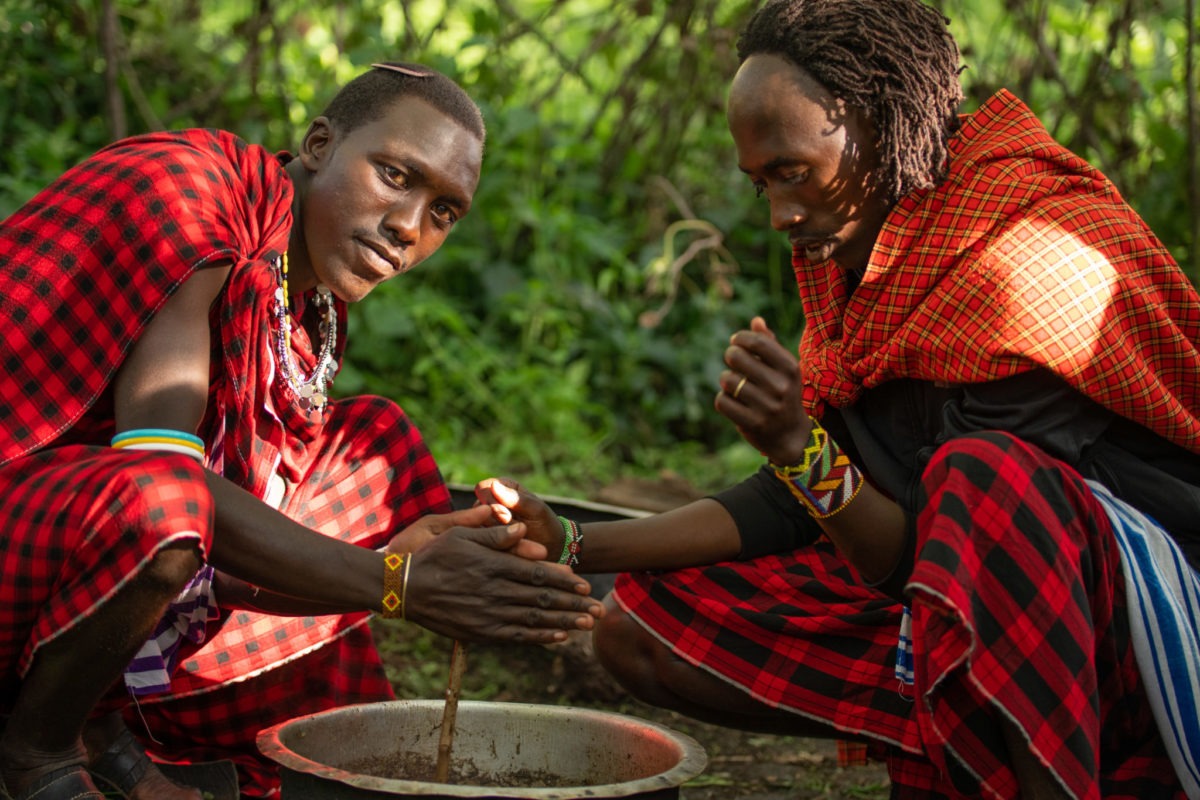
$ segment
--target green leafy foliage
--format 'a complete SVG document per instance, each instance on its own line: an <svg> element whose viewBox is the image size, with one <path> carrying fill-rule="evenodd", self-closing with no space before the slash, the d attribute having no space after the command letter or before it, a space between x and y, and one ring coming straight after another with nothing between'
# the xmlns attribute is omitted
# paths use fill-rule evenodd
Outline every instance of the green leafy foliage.
<svg viewBox="0 0 1200 800"><path fill-rule="evenodd" d="M0 22L0 142L0 214L7 214L65 168L121 134L192 125L224 127L276 150L290 148L338 87L374 60L397 59L426 62L457 78L483 107L490 132L483 176L473 209L440 252L413 274L380 287L352 313L348 362L335 387L339 393L374 392L398 399L418 424L450 479L467 483L490 474L509 474L544 492L585 494L617 475L681 474L703 488L717 488L753 469L759 458L711 408L728 336L759 313L793 346L802 327L784 240L769 229L766 210L737 169L723 114L726 88L736 66L734 43L754 0L402 0L246 2L242 0L83 1L7 0ZM971 107L1004 85L1027 101L1060 139L1109 174L1183 264L1195 271L1196 203L1186 168L1198 145L1188 117L1185 0L941 0L970 68L963 74Z"/></svg>

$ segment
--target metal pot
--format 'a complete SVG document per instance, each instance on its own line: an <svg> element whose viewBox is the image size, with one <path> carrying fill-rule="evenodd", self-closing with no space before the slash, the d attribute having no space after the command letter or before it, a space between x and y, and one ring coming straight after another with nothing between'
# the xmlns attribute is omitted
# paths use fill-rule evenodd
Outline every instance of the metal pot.
<svg viewBox="0 0 1200 800"><path fill-rule="evenodd" d="M429 700L385 702L346 707L297 718L260 732L258 749L282 767L282 800L355 800L401 796L441 800L453 798L538 798L560 800L575 798L679 798L679 786L702 772L708 761L702 747L692 738L665 727L630 716L574 707L471 701L459 702L451 762L451 784L432 781L444 702Z"/></svg>

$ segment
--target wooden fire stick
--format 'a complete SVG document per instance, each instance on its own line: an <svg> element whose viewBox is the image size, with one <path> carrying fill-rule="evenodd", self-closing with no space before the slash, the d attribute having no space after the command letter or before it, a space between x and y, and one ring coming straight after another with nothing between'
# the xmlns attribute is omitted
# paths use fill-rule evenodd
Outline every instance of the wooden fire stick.
<svg viewBox="0 0 1200 800"><path fill-rule="evenodd" d="M465 645L456 640L454 644L451 659L449 680L445 694L445 704L438 747L435 780L441 783L448 783L450 760L458 703L465 666Z"/></svg>

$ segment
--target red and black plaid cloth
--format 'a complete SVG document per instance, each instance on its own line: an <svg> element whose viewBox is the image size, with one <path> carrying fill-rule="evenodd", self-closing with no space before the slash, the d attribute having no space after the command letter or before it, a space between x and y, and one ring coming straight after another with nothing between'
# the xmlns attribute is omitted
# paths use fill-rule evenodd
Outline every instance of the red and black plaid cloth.
<svg viewBox="0 0 1200 800"><path fill-rule="evenodd" d="M914 687L905 688L893 674L901 607L864 586L827 540L788 554L660 575L623 575L616 585L617 602L685 660L712 672L765 703L871 739L874 753L887 752L895 797L1016 796L1016 782L1000 734L999 719L1014 719L1036 752L1075 798L1182 796L1149 710L1129 644L1116 544L1102 508L1073 469L1002 433L955 440L938 450L921 479L926 498L919 509L913 607ZM952 144L951 175L944 185L903 199L886 221L862 283L849 295L842 270L793 257L807 322L799 350L810 410L852 404L863 390L902 377L953 383L983 382L1046 366L1101 404L1194 451L1199 451L1200 298L1164 249L1103 176L1055 143L1021 102L1003 91L968 118Z"/></svg>
<svg viewBox="0 0 1200 800"><path fill-rule="evenodd" d="M903 377L955 383L979 383L1045 367L1103 406L1194 452L1200 452L1200 304L1195 288L1153 234L1101 173L1054 141L1033 114L1012 95L1002 90L967 119L951 146L951 173L943 186L904 197L887 218L862 281L849 298L843 271L808 262L798 250L793 261L806 321L799 351L808 401L815 414L825 402L840 407L852 403L863 389Z"/></svg>
<svg viewBox="0 0 1200 800"><path fill-rule="evenodd" d="M212 314L212 379L206 416L201 428L211 468L262 498L273 472L283 476L290 487L281 510L309 527L370 548L421 516L450 510L448 491L418 432L394 403L375 397L334 402L321 423L302 414L274 364L272 303L277 284L269 264L287 247L292 187L279 158L226 133L198 130L145 136L117 143L68 172L0 226L0 314L14 321L0 381L0 519L0 561L7 575L32 575L31 581L0 581L0 705L9 702L35 648L91 612L166 539L186 535L210 542L212 508L201 470L186 457L111 450L107 445L113 431L111 379L152 315L193 270L222 262L234 265ZM167 760L236 758L247 796L264 795L278 788L275 768L259 757L253 741L258 729L312 710L392 696L361 614L290 619L236 611L199 650L187 653L168 695L142 701L141 710L159 741L152 753ZM306 373L317 361L301 327L292 336L295 359ZM345 343L345 305L339 302L339 343ZM130 711L133 731L145 730L136 711Z"/></svg>

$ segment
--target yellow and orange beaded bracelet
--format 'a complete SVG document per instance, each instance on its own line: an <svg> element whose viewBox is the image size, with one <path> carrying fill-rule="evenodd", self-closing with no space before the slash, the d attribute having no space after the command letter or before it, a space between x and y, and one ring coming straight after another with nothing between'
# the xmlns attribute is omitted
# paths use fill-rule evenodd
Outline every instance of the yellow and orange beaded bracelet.
<svg viewBox="0 0 1200 800"><path fill-rule="evenodd" d="M795 465L783 466L768 462L776 476L807 509L814 518L826 519L841 511L855 499L865 482L863 474L814 418L801 463Z"/></svg>

